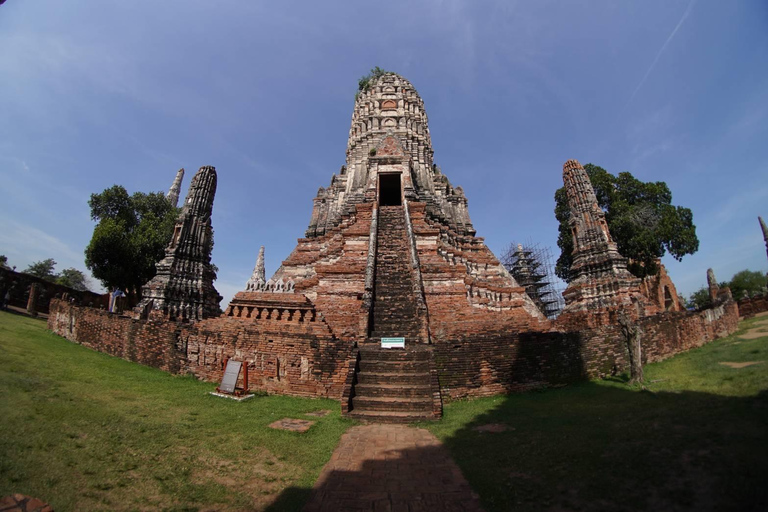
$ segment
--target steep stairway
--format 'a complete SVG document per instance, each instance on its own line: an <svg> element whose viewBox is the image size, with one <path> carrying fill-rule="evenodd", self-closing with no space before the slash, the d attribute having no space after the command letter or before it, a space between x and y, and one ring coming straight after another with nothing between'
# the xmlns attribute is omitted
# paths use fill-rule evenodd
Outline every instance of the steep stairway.
<svg viewBox="0 0 768 512"><path fill-rule="evenodd" d="M425 345L416 346L405 350L399 349L382 349L375 343L366 343L360 345L360 356L356 383L349 416L369 421L402 423L439 418L441 414L439 398L439 388L434 390L430 370L431 348ZM437 395L437 402L433 399Z"/></svg>
<svg viewBox="0 0 768 512"><path fill-rule="evenodd" d="M414 292L414 280L411 270L410 259L410 251L403 206L381 206L379 209L373 311L370 338L393 337L405 337L407 343L420 337L421 320L418 309L418 299Z"/></svg>

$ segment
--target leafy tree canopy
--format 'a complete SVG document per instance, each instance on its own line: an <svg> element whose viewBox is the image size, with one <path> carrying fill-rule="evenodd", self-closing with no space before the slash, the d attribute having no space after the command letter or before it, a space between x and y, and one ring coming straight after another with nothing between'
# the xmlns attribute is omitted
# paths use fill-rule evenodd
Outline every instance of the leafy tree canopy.
<svg viewBox="0 0 768 512"><path fill-rule="evenodd" d="M49 258L44 260L35 262L29 265L23 272L49 281L55 281L57 276L54 273L54 268L56 263L55 259Z"/></svg>
<svg viewBox="0 0 768 512"><path fill-rule="evenodd" d="M8 260L7 256L3 255L0 255L0 266L5 267L9 266L7 264Z"/></svg>
<svg viewBox="0 0 768 512"><path fill-rule="evenodd" d="M88 285L87 278L84 273L74 268L66 268L57 277L55 282L60 285L66 286L75 290L82 291L88 290Z"/></svg>
<svg viewBox="0 0 768 512"><path fill-rule="evenodd" d="M123 186L115 185L99 194L92 194L89 203L92 219L97 222L91 241L85 251L86 265L108 290L117 287L130 292L140 290L141 286L155 275L155 265L164 255L164 251L172 235L174 224L180 210L173 207L163 193L147 193L137 192L130 196Z"/></svg>
<svg viewBox="0 0 768 512"><path fill-rule="evenodd" d="M708 287L701 287L700 289L690 295L688 299L685 302L686 307L696 309L702 309L706 308L710 306L712 302L710 296Z"/></svg>
<svg viewBox="0 0 768 512"><path fill-rule="evenodd" d="M620 253L629 259L629 269L637 278L657 274L659 269L656 261L668 252L679 261L684 255L696 253L699 244L690 209L672 205L672 194L665 182L642 182L628 172L623 172L616 176L593 164L583 166L590 179L599 205L605 213L608 227ZM570 215L565 188L561 187L555 194L555 215L560 224L558 242L561 252L556 264L556 275L567 282L571 280L570 270L572 263L573 239L569 225Z"/></svg>
<svg viewBox="0 0 768 512"><path fill-rule="evenodd" d="M742 270L734 275L730 282L724 284L730 287L734 299L738 300L758 294L764 294L768 285L768 279L765 274L758 271Z"/></svg>

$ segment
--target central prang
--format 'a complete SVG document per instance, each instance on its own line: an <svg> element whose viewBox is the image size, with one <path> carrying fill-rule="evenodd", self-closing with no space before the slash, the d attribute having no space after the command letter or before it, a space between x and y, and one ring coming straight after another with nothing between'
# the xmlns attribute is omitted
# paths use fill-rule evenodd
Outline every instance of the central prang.
<svg viewBox="0 0 768 512"><path fill-rule="evenodd" d="M345 161L340 174L333 176L329 187L318 190L306 236L261 290L238 293L226 313L233 317L250 303L279 303L285 290L304 295L317 310L333 334L343 340L364 343L378 343L382 337L405 337L407 345L447 342L470 333L548 329L549 322L476 234L468 215L467 200L460 187L454 187L433 162L433 152L424 104L411 83L393 72L371 78L356 97Z"/></svg>

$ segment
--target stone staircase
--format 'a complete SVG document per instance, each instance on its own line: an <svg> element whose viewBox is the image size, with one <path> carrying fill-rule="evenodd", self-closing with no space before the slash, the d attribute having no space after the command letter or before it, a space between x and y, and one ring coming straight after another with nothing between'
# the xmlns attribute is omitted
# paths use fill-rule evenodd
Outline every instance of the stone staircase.
<svg viewBox="0 0 768 512"><path fill-rule="evenodd" d="M405 349L383 349L373 342L361 344L354 393L351 403L350 417L371 421L403 423L440 418L441 414L439 392L435 373L431 364L432 351L430 346L421 345Z"/></svg>
<svg viewBox="0 0 768 512"><path fill-rule="evenodd" d="M440 418L442 413L439 386L432 358L432 348L421 341L426 331L424 316L420 310L411 265L410 249L403 206L380 206L378 217L377 247L373 303L369 338L359 346L359 356L355 377L350 391L349 416L370 421L403 423ZM381 337L403 337L406 341L406 349L381 349L380 344Z"/></svg>
<svg viewBox="0 0 768 512"><path fill-rule="evenodd" d="M421 337L421 316L418 310L418 298L414 293L414 280L411 270L410 250L403 206L381 206L379 209L373 311L370 338L393 337L406 337L406 342L415 340Z"/></svg>

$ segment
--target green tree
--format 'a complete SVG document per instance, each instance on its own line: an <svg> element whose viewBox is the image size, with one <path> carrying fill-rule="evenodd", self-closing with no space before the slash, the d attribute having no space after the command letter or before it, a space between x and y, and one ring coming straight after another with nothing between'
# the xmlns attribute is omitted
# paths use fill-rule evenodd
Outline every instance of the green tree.
<svg viewBox="0 0 768 512"><path fill-rule="evenodd" d="M764 294L768 285L768 278L762 273L758 271L743 270L738 272L732 277L731 281L725 284L730 287L734 299L739 300L743 298L757 294Z"/></svg>
<svg viewBox="0 0 768 512"><path fill-rule="evenodd" d="M49 258L44 260L38 261L31 264L23 272L49 281L55 281L57 277L53 272L56 262L53 258Z"/></svg>
<svg viewBox="0 0 768 512"><path fill-rule="evenodd" d="M92 194L89 203L92 219L97 222L91 241L85 251L86 265L95 278L99 279L105 288L110 289L117 287L130 293L139 292L142 285L151 279L155 274L155 265L164 255L164 251L172 235L174 224L180 210L173 207L163 193L146 193L137 192L130 196L123 186L115 185L99 194Z"/></svg>
<svg viewBox="0 0 768 512"><path fill-rule="evenodd" d="M80 291L84 291L88 290L88 285L87 278L84 273L74 268L67 268L60 273L56 279L56 284L68 287Z"/></svg>
<svg viewBox="0 0 768 512"><path fill-rule="evenodd" d="M699 309L703 309L711 306L712 302L710 296L708 287L701 287L700 289L690 295L688 299L685 303L687 308Z"/></svg>
<svg viewBox="0 0 768 512"><path fill-rule="evenodd" d="M598 204L604 210L608 227L620 253L629 259L629 269L637 278L658 273L657 259L668 253L679 261L684 255L696 253L699 244L690 209L672 205L672 194L665 182L642 182L626 171L615 176L598 166L588 164L584 166L594 189ZM555 192L555 215L559 223L558 247L562 250L556 264L556 274L568 283L571 279L570 271L572 263L573 240L569 224L570 214L565 187Z"/></svg>
<svg viewBox="0 0 768 512"><path fill-rule="evenodd" d="M8 267L7 263L8 259L7 256L3 255L0 255L0 267Z"/></svg>

